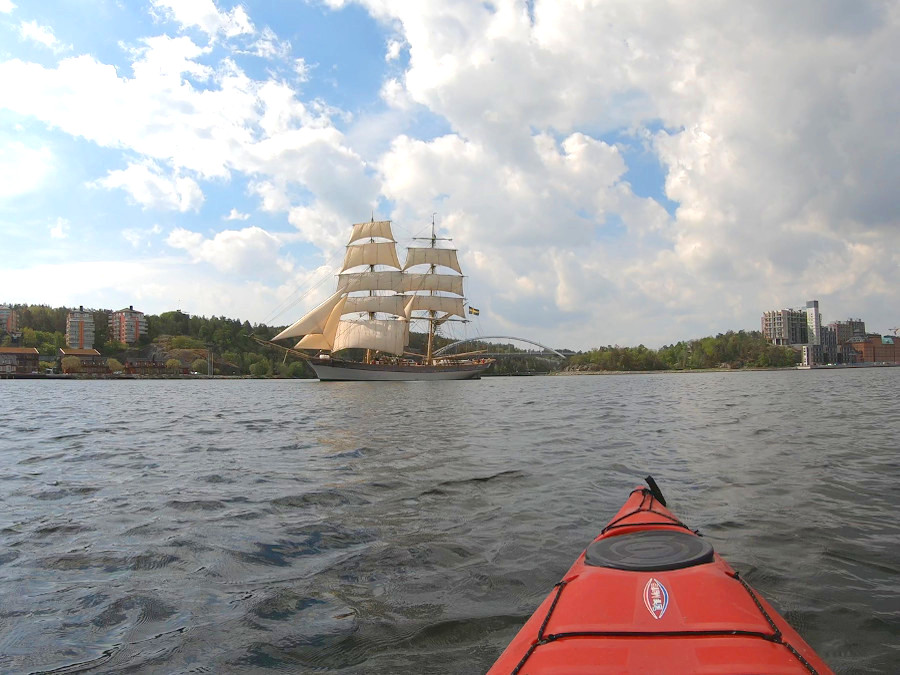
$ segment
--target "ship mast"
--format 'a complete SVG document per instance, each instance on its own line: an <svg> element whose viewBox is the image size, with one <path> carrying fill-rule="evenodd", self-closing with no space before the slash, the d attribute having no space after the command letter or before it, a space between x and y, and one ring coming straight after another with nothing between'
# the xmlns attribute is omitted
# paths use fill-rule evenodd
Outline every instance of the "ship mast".
<svg viewBox="0 0 900 675"><path fill-rule="evenodd" d="M434 310L429 310L429 331L427 345L426 356L424 362L427 365L433 365L433 348L437 322L437 312ZM445 241L452 241L452 238L441 238L436 236L435 214L432 214L432 222L431 235L429 239L431 248L436 248L436 243L438 240ZM436 273L436 264L431 263L429 273L432 274ZM435 296L435 290L430 291L431 296Z"/></svg>
<svg viewBox="0 0 900 675"><path fill-rule="evenodd" d="M373 349L366 349L364 359L364 363L369 364L373 361ZM376 318L375 312L371 311L367 313L370 321ZM374 274L375 270L375 264L369 264L369 271ZM369 296L375 296L375 290L369 290ZM376 242L373 235L369 240L370 244ZM374 222L374 213L373 211L370 222Z"/></svg>

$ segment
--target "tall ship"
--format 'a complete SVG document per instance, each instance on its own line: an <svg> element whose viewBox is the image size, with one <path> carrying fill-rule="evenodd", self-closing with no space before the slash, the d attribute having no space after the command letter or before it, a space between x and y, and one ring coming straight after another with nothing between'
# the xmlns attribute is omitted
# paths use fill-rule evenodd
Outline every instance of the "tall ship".
<svg viewBox="0 0 900 675"><path fill-rule="evenodd" d="M334 294L274 337L273 341L299 339L292 351L315 350L317 354L307 359L320 381L360 380L365 381L447 380L478 379L493 363L493 359L477 358L477 353L435 357L435 334L441 326L450 321L466 321L463 276L455 249L440 247L437 243L451 240L437 236L433 221L430 238L415 238L429 245L408 247L404 264L400 263L390 221L354 223ZM409 351L410 327L412 323L427 324L427 342L424 354ZM339 352L349 349L366 350L361 361L340 357Z"/></svg>

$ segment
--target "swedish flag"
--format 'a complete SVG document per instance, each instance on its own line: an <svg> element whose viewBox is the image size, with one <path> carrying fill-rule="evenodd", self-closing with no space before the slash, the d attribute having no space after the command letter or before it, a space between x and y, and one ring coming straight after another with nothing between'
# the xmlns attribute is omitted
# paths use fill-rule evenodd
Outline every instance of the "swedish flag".
<svg viewBox="0 0 900 675"><path fill-rule="evenodd" d="M477 316L480 314L480 310L473 307L469 306L468 310L469 314Z"/></svg>

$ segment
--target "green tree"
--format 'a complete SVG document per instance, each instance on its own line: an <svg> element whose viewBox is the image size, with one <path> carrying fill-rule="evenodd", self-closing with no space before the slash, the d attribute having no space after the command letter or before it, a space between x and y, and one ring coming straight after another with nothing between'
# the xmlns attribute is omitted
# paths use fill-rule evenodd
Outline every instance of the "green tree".
<svg viewBox="0 0 900 675"><path fill-rule="evenodd" d="M82 370L81 360L75 356L67 356L62 359L62 369L64 373L80 373Z"/></svg>
<svg viewBox="0 0 900 675"><path fill-rule="evenodd" d="M94 348L102 353L106 353L104 349L109 337L109 330L108 325L110 312L106 310L100 310L92 312L92 317L94 321Z"/></svg>
<svg viewBox="0 0 900 675"><path fill-rule="evenodd" d="M256 377L265 377L271 375L272 369L271 364L268 359L262 358L250 366L250 374Z"/></svg>
<svg viewBox="0 0 900 675"><path fill-rule="evenodd" d="M171 341L171 347L177 349L203 349L206 345L201 341L189 336L181 335L177 335Z"/></svg>
<svg viewBox="0 0 900 675"><path fill-rule="evenodd" d="M97 350L106 355L120 354L128 350L128 344L116 341L115 341L107 341Z"/></svg>
<svg viewBox="0 0 900 675"><path fill-rule="evenodd" d="M194 372L205 374L207 373L207 359L198 358L192 362L191 366L191 370Z"/></svg>
<svg viewBox="0 0 900 675"><path fill-rule="evenodd" d="M107 365L110 371L114 373L118 371L123 371L123 365L118 359L114 358L107 358Z"/></svg>
<svg viewBox="0 0 900 675"><path fill-rule="evenodd" d="M171 358L165 362L165 368L174 374L180 371L182 367L181 361L177 359Z"/></svg>

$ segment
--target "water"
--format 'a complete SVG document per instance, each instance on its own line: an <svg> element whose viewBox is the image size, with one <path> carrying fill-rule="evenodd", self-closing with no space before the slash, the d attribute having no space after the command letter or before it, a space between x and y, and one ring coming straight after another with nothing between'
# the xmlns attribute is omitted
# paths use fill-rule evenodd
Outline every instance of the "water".
<svg viewBox="0 0 900 675"><path fill-rule="evenodd" d="M326 383L295 381L0 381L0 672L179 672L474 673L486 670L561 575L648 472L656 477L675 512L697 529L783 613L836 671L847 673L900 671L900 576L898 368L872 370L508 378L436 383Z"/></svg>

